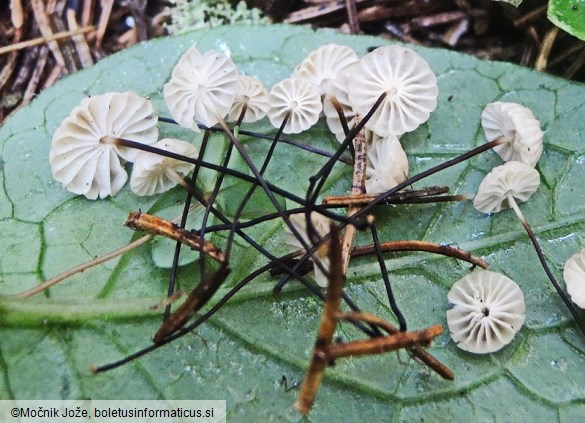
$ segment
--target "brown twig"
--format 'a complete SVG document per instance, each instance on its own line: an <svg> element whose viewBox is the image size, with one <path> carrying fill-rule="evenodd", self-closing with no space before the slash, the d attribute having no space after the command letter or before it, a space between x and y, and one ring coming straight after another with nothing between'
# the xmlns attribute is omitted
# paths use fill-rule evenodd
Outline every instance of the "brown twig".
<svg viewBox="0 0 585 423"><path fill-rule="evenodd" d="M42 35L47 40L47 43L58 65L62 66L64 68L67 66L58 44L54 38L54 35L50 25L49 19L46 13L44 3L40 0L31 0L31 3L35 18Z"/></svg>
<svg viewBox="0 0 585 423"><path fill-rule="evenodd" d="M173 240L180 242L194 250L200 250L200 239L198 235L182 228L178 225L172 222L153 215L139 212L131 212L129 215L125 225L132 229L139 231L145 231L151 234L160 235ZM204 241L203 252L211 258L221 263L226 261L224 254L218 248L208 241Z"/></svg>
<svg viewBox="0 0 585 423"><path fill-rule="evenodd" d="M539 52L535 63L534 68L539 71L546 71L549 56L558 33L558 27L553 26L546 34L541 44Z"/></svg>
<svg viewBox="0 0 585 423"><path fill-rule="evenodd" d="M454 380L454 373L446 366L420 345L415 345L406 349L414 356L421 361L443 378L449 380ZM339 313L336 318L340 321L350 321L355 320L377 326L384 330L389 334L394 334L399 333L399 329L377 316L367 313L349 312L351 313Z"/></svg>
<svg viewBox="0 0 585 423"><path fill-rule="evenodd" d="M528 24L532 23L536 20L543 16L546 12L548 7L546 4L533 10L527 13L521 17L513 21L513 25L518 28L520 28Z"/></svg>
<svg viewBox="0 0 585 423"><path fill-rule="evenodd" d="M101 8L102 8L98 23L98 28L96 33L96 37L95 41L96 47L100 47L105 34L114 2L114 0L101 0Z"/></svg>
<svg viewBox="0 0 585 423"><path fill-rule="evenodd" d="M330 273L328 280L327 293L320 324L317 338L314 347L311 362L301 385L295 404L295 408L304 415L307 415L313 405L315 397L323 376L324 371L329 362L324 355L324 351L331 345L337 322L335 317L339 310L339 306L342 296L344 281L345 277L342 271L341 260L342 262L339 234L335 225L331 225L329 245Z"/></svg>
<svg viewBox="0 0 585 423"><path fill-rule="evenodd" d="M76 34L71 37L74 43L77 51L81 66L84 68L90 67L93 63L90 49L85 38L80 34ZM71 31L77 31L80 29L75 16L75 10L71 9L67 9L66 15L68 26Z"/></svg>
<svg viewBox="0 0 585 423"><path fill-rule="evenodd" d="M22 105L28 104L33 97L39 83L41 77L45 69L48 57L48 50L45 46L41 46L36 65L29 80L28 84L25 91L23 95Z"/></svg>
<svg viewBox="0 0 585 423"><path fill-rule="evenodd" d="M468 262L474 266L478 266L484 269L488 268L488 263L484 260L475 256L468 252L452 246L430 242L413 240L399 240L397 241L391 241L380 243L380 248L383 253L392 252L417 251L422 251L447 256ZM367 245L365 246L355 246L352 252L352 256L358 256L371 254L375 252L374 245Z"/></svg>
<svg viewBox="0 0 585 423"><path fill-rule="evenodd" d="M347 14L348 22L349 27L352 34L359 34L360 30L359 22L357 16L356 0L345 0L345 6Z"/></svg>
<svg viewBox="0 0 585 423"><path fill-rule="evenodd" d="M353 195L360 195L364 193L365 189L366 161L366 149L367 147L365 135L365 129L361 129L356 136L354 142L354 166L351 193ZM346 274L351 256L351 252L353 248L357 230L354 225L348 225L345 229L342 239L342 273ZM362 208L358 205L349 205L347 215L351 216Z"/></svg>
<svg viewBox="0 0 585 423"><path fill-rule="evenodd" d="M337 344L331 344L324 352L325 357L328 361L332 361L338 358L349 357L357 357L367 355L379 354L404 348L412 347L415 345L427 345L436 337L443 333L443 327L437 324L425 329L418 331L397 332L388 336L360 340Z"/></svg>
<svg viewBox="0 0 585 423"><path fill-rule="evenodd" d="M159 343L172 334L184 326L184 325L202 306L206 304L213 295L219 288L229 274L230 270L225 262L217 271L208 272L197 286L191 292L187 298L180 307L165 320L152 339L155 343Z"/></svg>
<svg viewBox="0 0 585 423"><path fill-rule="evenodd" d="M76 274L84 271L99 264L103 263L121 255L147 242L152 239L152 235L146 235L123 247L109 253L67 270L26 291L14 295L15 298L26 298L41 292L62 281Z"/></svg>
<svg viewBox="0 0 585 423"><path fill-rule="evenodd" d="M449 195L436 195L425 189L426 190L400 192L394 194L386 199L382 204L403 204L430 203L459 201L464 201L469 200L473 197L467 194ZM338 196L328 196L323 199L323 205L334 206L353 206L366 205L374 201L381 194L371 194L366 193L362 194L354 194ZM433 188L443 188L441 187L430 187Z"/></svg>
<svg viewBox="0 0 585 423"><path fill-rule="evenodd" d="M44 36L29 40L16 43L0 48L0 56L7 53L14 52L26 48L59 40L62 39L68 38L85 33L90 32L95 30L95 26L89 26L74 30L61 32L53 34L47 37Z"/></svg>

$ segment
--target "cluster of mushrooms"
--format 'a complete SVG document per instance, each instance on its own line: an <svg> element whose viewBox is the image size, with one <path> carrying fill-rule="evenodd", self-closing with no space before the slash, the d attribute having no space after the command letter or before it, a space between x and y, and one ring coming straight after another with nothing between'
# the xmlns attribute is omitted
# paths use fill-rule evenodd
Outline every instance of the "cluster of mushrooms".
<svg viewBox="0 0 585 423"><path fill-rule="evenodd" d="M365 138L365 168L362 192L383 195L408 179L408 161L399 138L425 122L437 104L437 79L426 61L413 50L396 45L379 47L360 59L354 50L346 46L327 44L312 52L294 71L293 76L277 84L268 92L259 80L240 74L232 60L218 51L199 52L194 45L180 58L163 90L166 105L175 123L198 132L216 125L227 128L230 121L235 127L267 117L280 134L297 134L308 129L324 116L330 130L341 143L357 149L357 143L347 139L352 129L364 119L362 134ZM54 178L71 192L93 199L115 196L129 179L123 163L133 162L130 188L138 195L153 195L169 190L177 184L189 186L185 179L195 168L194 161L184 161L181 157L197 159L199 152L190 142L167 138L158 140L158 119L149 100L129 92L110 93L85 98L59 126L53 136L50 162ZM485 176L473 200L473 206L482 213L496 213L511 207L527 231L554 286L565 299L564 293L550 272L534 236L517 203L527 201L539 186L540 176L535 167L543 151L543 133L538 122L529 109L515 103L495 102L486 106L480 119L488 142L505 162ZM455 306L446 312L449 331L458 347L471 353L484 354L497 351L510 342L526 320L523 294L518 285L505 275L485 270L476 270L453 284L447 299ZM326 238L330 231L331 219L316 211L290 215L290 225L285 225L287 242L293 250L307 251L314 264L314 278L320 286L326 287L330 271L328 248L317 241ZM565 300L566 305L577 319L572 303L585 308L585 249L569 259L563 275L572 301ZM138 150L137 144L149 146ZM157 154L163 150L171 154Z"/></svg>

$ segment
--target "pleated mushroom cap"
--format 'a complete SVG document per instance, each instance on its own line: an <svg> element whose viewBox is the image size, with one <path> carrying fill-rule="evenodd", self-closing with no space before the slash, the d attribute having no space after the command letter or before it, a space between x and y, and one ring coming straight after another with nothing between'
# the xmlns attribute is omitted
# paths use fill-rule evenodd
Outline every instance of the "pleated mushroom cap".
<svg viewBox="0 0 585 423"><path fill-rule="evenodd" d="M487 105L481 115L481 121L487 140L491 141L499 138L503 140L504 144L494 147L494 151L505 161L519 161L534 167L543 153L543 134L539 122L534 116L531 110L519 104L504 102L495 102Z"/></svg>
<svg viewBox="0 0 585 423"><path fill-rule="evenodd" d="M447 312L447 321L451 337L461 349L477 354L485 354L495 352L510 343L525 321L525 306L523 293L516 283L504 275L489 271L475 271L465 276L453 285L448 295L448 300L455 306Z"/></svg>
<svg viewBox="0 0 585 423"><path fill-rule="evenodd" d="M181 177L187 176L194 168L194 164L148 152L140 151L138 154L134 163L130 183L131 188L134 193L140 196L149 196L165 192L176 186L178 182L174 175L177 174ZM197 158L198 154L196 147L187 142L175 139L166 138L157 142L152 146L168 151L192 158Z"/></svg>
<svg viewBox="0 0 585 423"><path fill-rule="evenodd" d="M310 246L313 245L308 236L305 216L304 212L290 215L290 221L302 237L305 243ZM323 237L329 233L330 229L330 219L314 211L311 215L311 220L319 236ZM304 248L302 244L285 224L285 243L295 250ZM324 268L328 271L330 267L330 263L325 245L320 245L315 252L315 255L322 264ZM326 287L328 282L327 276L323 273L319 267L315 263L314 270L314 277L319 286Z"/></svg>
<svg viewBox="0 0 585 423"><path fill-rule="evenodd" d="M563 274L564 279L567 286L567 290L571 298L571 300L581 308L585 309L585 249L582 249L581 251L575 254L566 261Z"/></svg>
<svg viewBox="0 0 585 423"><path fill-rule="evenodd" d="M190 47L179 60L172 72L171 79L164 85L163 92L167 107L173 118L181 126L199 131L196 120L209 127L219 123L218 116L225 117L232 106L238 87L238 71L233 61L223 54L212 50L202 54L194 47Z"/></svg>
<svg viewBox="0 0 585 423"><path fill-rule="evenodd" d="M381 137L369 130L365 138L368 140L367 151L367 157L366 178L365 185L367 193L379 193L387 191L407 179L408 175L408 159L398 139L395 135L389 135L385 137Z"/></svg>
<svg viewBox="0 0 585 423"><path fill-rule="evenodd" d="M330 96L333 83L350 65L359 61L358 57L355 51L347 46L332 44L328 44L318 48L310 53L295 70L293 74L293 78L298 79L303 79L315 86L320 96Z"/></svg>
<svg viewBox="0 0 585 423"><path fill-rule="evenodd" d="M274 127L279 128L284 120L286 115L290 112L290 116L284 128L283 132L288 134L299 133L310 128L318 121L322 106L320 97L313 86L309 83L301 79L288 78L275 85L270 92L269 96L270 104L270 109L267 116Z"/></svg>
<svg viewBox="0 0 585 423"><path fill-rule="evenodd" d="M270 107L268 92L264 87L260 81L252 77L240 75L238 79L238 90L229 113L226 120L232 122L236 122L245 107L246 109L242 122L253 123L265 117Z"/></svg>
<svg viewBox="0 0 585 423"><path fill-rule="evenodd" d="M89 199L103 198L116 195L127 180L127 174L121 163L135 160L138 150L113 145L111 141L120 138L147 144L155 143L158 136L157 121L151 101L130 92L112 92L86 98L71 111L70 115L63 120L53 135L49 159L54 178L64 186L68 191L85 196Z"/></svg>
<svg viewBox="0 0 585 423"><path fill-rule="evenodd" d="M436 108L438 91L436 77L426 61L413 50L399 46L394 45L380 47L364 56L356 67L352 69L349 91L349 99L355 111L363 117L367 114L382 94L386 92L386 97L365 126L382 137L391 134L399 136L415 129L429 118L430 113Z"/></svg>
<svg viewBox="0 0 585 423"><path fill-rule="evenodd" d="M344 116L350 130L355 124L355 120L356 114L353 109L349 100L348 94L349 84L349 80L351 69L357 63L353 63L344 72L337 75L336 79L331 83L329 95L323 99L323 110L329 130L333 133L339 142L343 142L346 135L343 129L339 115L336 108L334 107L332 98L335 98L341 107Z"/></svg>
<svg viewBox="0 0 585 423"><path fill-rule="evenodd" d="M473 201L473 206L479 211L485 213L494 213L510 207L508 196L509 195L522 202L527 201L537 189L540 183L540 175L534 168L524 163L514 161L510 161L500 166L496 167L484 177L479 187L476 195Z"/></svg>

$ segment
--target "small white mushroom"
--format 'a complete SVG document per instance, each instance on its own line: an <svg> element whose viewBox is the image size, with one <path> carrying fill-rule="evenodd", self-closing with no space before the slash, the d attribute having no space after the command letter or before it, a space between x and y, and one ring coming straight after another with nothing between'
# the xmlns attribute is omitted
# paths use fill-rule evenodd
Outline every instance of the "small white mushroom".
<svg viewBox="0 0 585 423"><path fill-rule="evenodd" d="M270 109L267 116L274 127L279 128L286 121L283 132L288 134L295 133L299 133L311 127L318 121L322 106L320 96L312 85L304 80L288 78L275 85L270 92L269 96L270 100Z"/></svg>
<svg viewBox="0 0 585 423"><path fill-rule="evenodd" d="M534 168L524 163L511 161L494 168L491 172L487 174L479 186L478 191L474 199L473 204L476 209L484 213L491 213L498 212L505 208L512 207L516 212L521 221L525 221L516 203L515 198L523 202L528 200L537 189L540 183L540 175Z"/></svg>
<svg viewBox="0 0 585 423"><path fill-rule="evenodd" d="M380 47L364 56L356 67L352 68L349 90L349 98L354 110L362 116L366 115L375 104L382 94L387 95L366 124L367 128L382 136L390 134L400 135L413 130L428 119L430 113L436 108L438 91L436 77L426 61L414 51L400 46L393 45Z"/></svg>
<svg viewBox="0 0 585 423"><path fill-rule="evenodd" d="M238 81L238 90L229 113L226 119L227 121L236 122L240 121L249 123L258 121L266 115L270 107L268 93L260 81L252 77L240 75Z"/></svg>
<svg viewBox="0 0 585 423"><path fill-rule="evenodd" d="M585 310L585 249L582 249L581 251L575 254L566 261L563 274L569 295L571 296L571 300L581 308Z"/></svg>
<svg viewBox="0 0 585 423"><path fill-rule="evenodd" d="M329 233L331 220L317 212L313 212L310 216L313 225L318 234L321 238ZM290 215L290 220L292 224L302 237L305 243L310 246L313 245L308 236L305 215L304 213ZM314 253L314 256L321 264L327 272L330 267L330 262L327 254L328 250L326 243L321 243ZM301 242L285 224L285 243L295 250L304 248ZM314 269L314 277L319 286L326 287L328 282L327 277L315 262Z"/></svg>
<svg viewBox="0 0 585 423"><path fill-rule="evenodd" d="M71 192L84 195L89 199L103 198L116 195L126 182L127 174L122 165L122 161L133 161L137 154L137 150L119 146L112 143L118 138L148 144L156 142L158 136L157 119L150 101L131 92L111 92L86 98L71 111L70 115L63 120L53 135L49 159L54 178Z"/></svg>
<svg viewBox="0 0 585 423"><path fill-rule="evenodd" d="M543 151L543 134L539 122L534 116L531 110L519 104L504 102L495 102L487 105L481 115L481 123L488 141L499 139L504 143L493 148L504 161L519 161L534 167L538 161Z"/></svg>
<svg viewBox="0 0 585 423"><path fill-rule="evenodd" d="M447 312L447 321L451 336L459 348L472 353L483 354L495 352L510 343L525 321L525 305L523 293L517 284L506 276L499 273L488 271L477 271L467 275L455 283L448 294L448 299L455 306Z"/></svg>
<svg viewBox="0 0 585 423"><path fill-rule="evenodd" d="M332 44L328 44L320 47L309 54L294 71L293 78L306 80L316 87L320 96L331 96L333 83L339 76L345 72L350 65L359 61L358 57L355 51L347 46Z"/></svg>
<svg viewBox="0 0 585 423"><path fill-rule="evenodd" d="M323 100L323 110L329 130L334 134L339 142L343 142L346 136L339 114L338 109L339 107L350 130L356 123L356 114L352 108L348 95L349 83L349 79L351 71L351 67L356 66L355 62L347 70L340 74L332 82L330 86L330 95ZM335 104L337 102L337 108Z"/></svg>
<svg viewBox="0 0 585 423"><path fill-rule="evenodd" d="M189 128L199 132L199 128L195 121L198 121L209 127L215 125L230 111L238 88L238 71L232 60L223 54L212 50L202 54L194 46L186 51L172 71L171 79L164 86L163 91L166 104L171 115L181 126Z"/></svg>
<svg viewBox="0 0 585 423"><path fill-rule="evenodd" d="M573 316L582 333L585 335L585 324L580 317L569 299L556 280L548 265L535 234L519 208L515 199L526 201L536 190L540 182L540 177L538 173L533 167L521 162L510 161L493 169L484 179L480 185L473 204L476 209L485 213L497 212L508 207L512 207L528 235L535 249L544 270L551 283Z"/></svg>
<svg viewBox="0 0 585 423"><path fill-rule="evenodd" d="M408 175L408 159L398 139L395 135L389 135L385 137L381 137L371 131L367 131L366 138L368 142L367 151L367 162L365 187L367 193L379 193L387 191L407 179Z"/></svg>
<svg viewBox="0 0 585 423"><path fill-rule="evenodd" d="M136 159L134 163L130 183L131 188L133 192L140 196L149 196L168 191L182 181L194 168L194 164L144 151L140 151L137 155ZM187 142L174 139L166 138L155 143L153 147L179 154L187 157L194 158L198 157L198 152L195 146Z"/></svg>

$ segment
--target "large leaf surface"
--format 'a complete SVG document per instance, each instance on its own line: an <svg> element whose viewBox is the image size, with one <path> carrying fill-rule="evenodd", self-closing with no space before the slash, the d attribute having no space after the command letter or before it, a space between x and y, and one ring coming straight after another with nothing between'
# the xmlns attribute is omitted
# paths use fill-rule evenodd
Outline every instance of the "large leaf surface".
<svg viewBox="0 0 585 423"><path fill-rule="evenodd" d="M147 307L166 294L168 250L159 241L81 274L54 288L42 299L22 301L0 299L0 398L122 398L227 399L229 414L237 421L276 421L300 419L292 407L297 390L284 390L279 381L286 375L289 385L301 380L313 343L321 305L298 286L292 284L278 300L270 293L276 279L267 275L256 280L197 332L118 370L93 377L89 365L113 361L148 344L161 319ZM494 355L478 356L459 351L446 333L432 346L432 352L455 371L456 381L445 381L405 355L388 354L370 358L341 360L327 372L310 419L315 421L382 420L520 421L530 415L534 421L572 421L585 413L585 344L537 263L535 253L510 210L491 217L480 214L468 203L380 208L376 213L382 239L418 239L455 244L487 259L492 270L504 272L519 283L527 300L527 325L508 347ZM130 210L142 209L172 218L183 195L179 190L151 199L138 199L126 187L116 198L94 202L70 194L52 180L48 159L51 134L73 106L88 94L131 90L153 99L161 115L167 115L160 90L181 53L196 41L200 49L228 49L241 71L258 77L269 87L290 74L295 65L315 47L330 42L349 45L363 55L369 47L387 43L380 39L310 31L299 27L221 28L146 43L106 59L90 69L68 77L9 119L0 130L0 293L16 293L70 267L121 246L139 235L121 226ZM479 123L480 112L489 101L519 101L532 109L545 130L545 152L538 166L544 183L531 200L522 207L559 279L564 261L585 243L585 195L582 184L585 173L585 87L507 64L488 62L446 51L419 48L419 52L428 60L439 79L439 104L428 123L402 138L413 174L485 142ZM422 253L386 257L397 300L412 329L439 323L446 325L447 293L452 283L468 272L468 265ZM351 263L347 291L362 308L391 319L379 270L372 258L362 258ZM302 195L309 176L325 161L283 144L268 172L269 180ZM474 192L484 174L501 162L495 153L489 152L432 177L426 185L448 185L456 192ZM240 242L235 250L229 287L266 261ZM281 224L272 221L248 232L274 252L283 253ZM322 123L300 138L330 151L338 145ZM219 205L229 212L246 186L231 178ZM341 193L349 189L349 168L339 165L327 193ZM181 287L188 289L197 282L198 267L193 263L181 268ZM247 139L246 146L259 163L268 143ZM166 125L161 127L162 135L194 139L191 133ZM216 161L225 153L225 141L219 136L212 139ZM201 185L209 190L214 176L208 172L203 175ZM356 337L352 329L343 325L340 337ZM258 196L254 207L264 211L266 200ZM255 129L274 131L264 122ZM231 166L243 167L236 157Z"/></svg>

